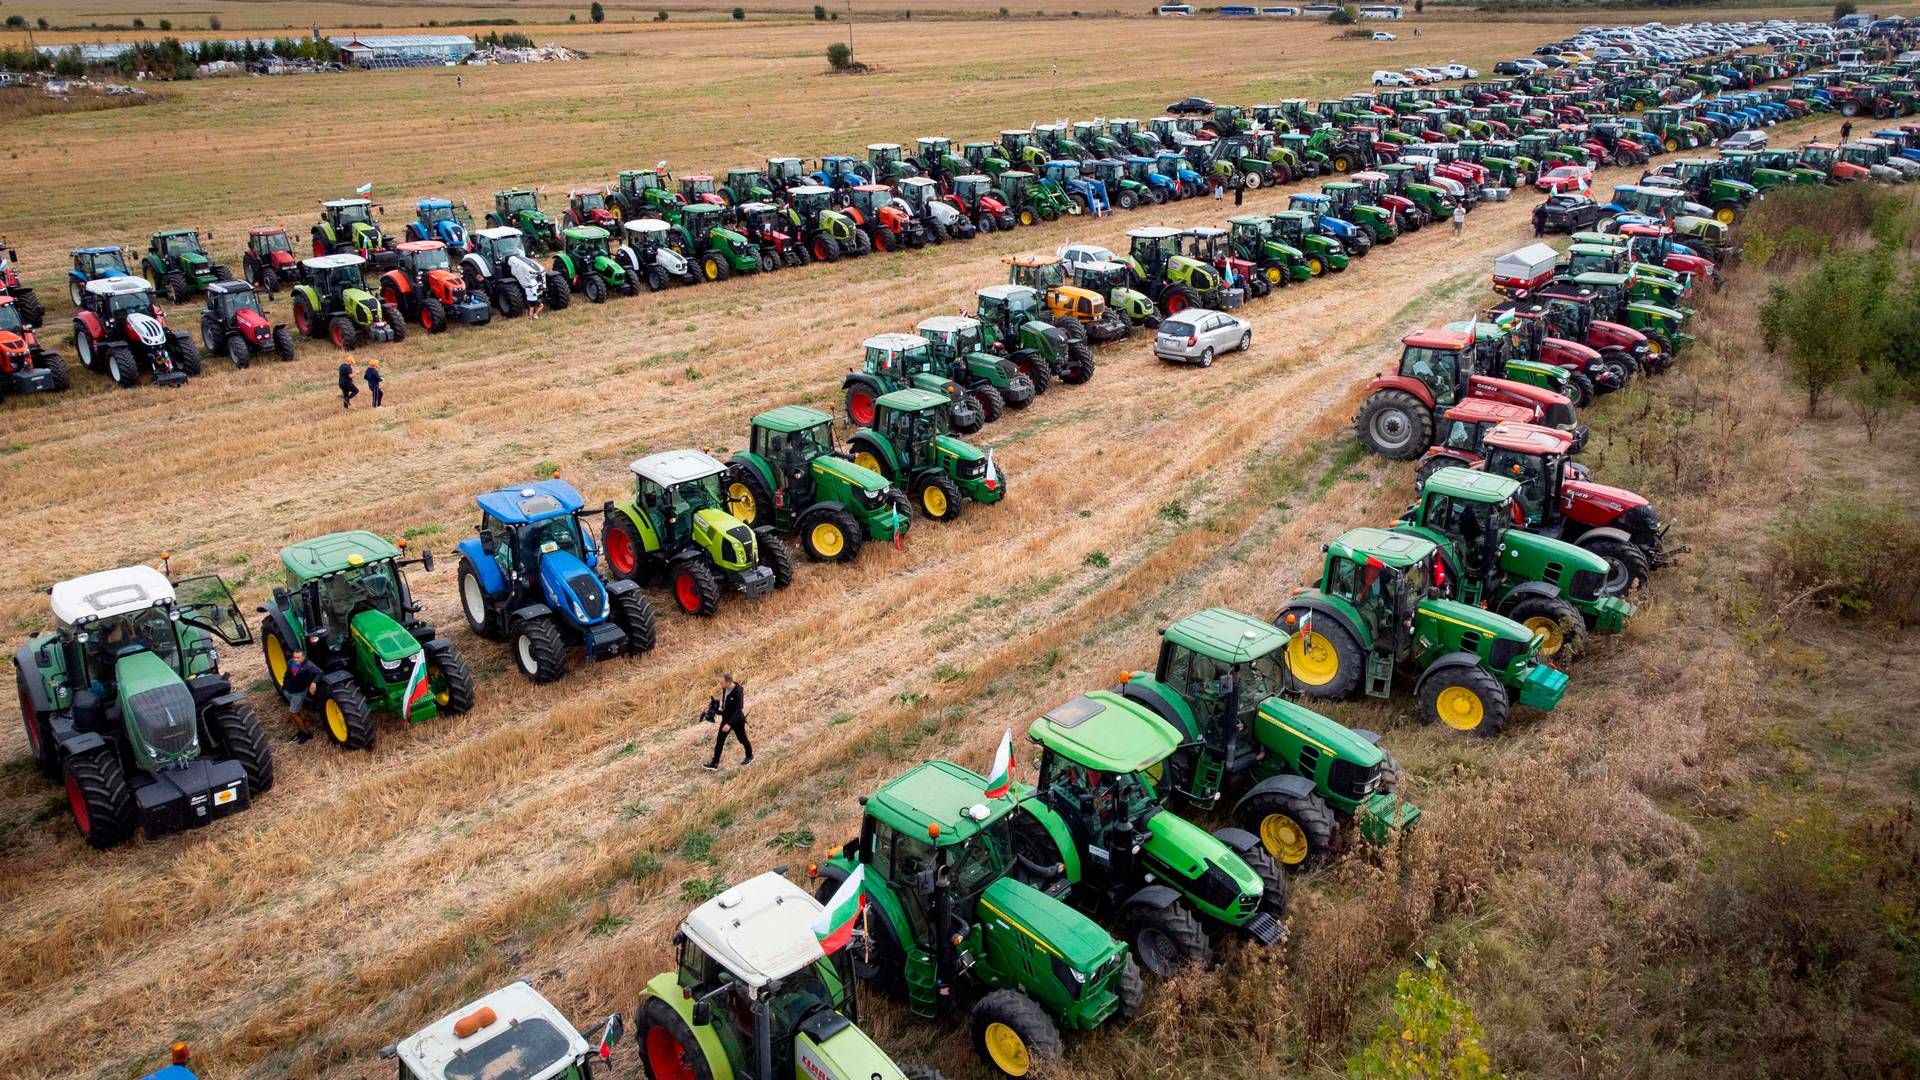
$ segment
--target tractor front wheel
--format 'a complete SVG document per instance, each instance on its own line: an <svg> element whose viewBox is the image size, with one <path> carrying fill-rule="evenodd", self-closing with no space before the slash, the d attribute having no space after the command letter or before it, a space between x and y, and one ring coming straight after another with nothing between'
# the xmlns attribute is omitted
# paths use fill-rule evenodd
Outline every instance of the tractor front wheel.
<svg viewBox="0 0 1920 1080"><path fill-rule="evenodd" d="M665 270L657 265L648 268L646 275L646 285L649 291L656 292L665 290L670 283L669 278Z"/></svg>
<svg viewBox="0 0 1920 1080"><path fill-rule="evenodd" d="M184 303L192 297L194 289L184 273L176 270L167 274L165 281L168 293L175 304Z"/></svg>
<svg viewBox="0 0 1920 1080"><path fill-rule="evenodd" d="M68 756L63 766L64 780L70 806L77 828L90 846L103 850L116 846L132 834L136 822L132 794L117 756L110 747Z"/></svg>
<svg viewBox="0 0 1920 1080"><path fill-rule="evenodd" d="M935 473L924 477L916 483L913 496L923 515L932 520L944 522L952 520L960 515L963 506L961 494L956 483L944 473Z"/></svg>
<svg viewBox="0 0 1920 1080"><path fill-rule="evenodd" d="M198 347L186 333L174 332L169 334L176 366L190 377L197 377L202 373L201 356Z"/></svg>
<svg viewBox="0 0 1920 1080"><path fill-rule="evenodd" d="M1290 872L1308 870L1320 864L1332 850L1338 821L1323 799L1315 793L1297 794L1268 791L1251 794L1234 808L1233 816L1238 825L1258 837L1265 853L1281 867Z"/></svg>
<svg viewBox="0 0 1920 1080"><path fill-rule="evenodd" d="M676 563L671 573L670 583L677 604L685 614L696 616L711 616L716 611L719 599L719 585L711 568L704 562L694 559L684 559Z"/></svg>
<svg viewBox="0 0 1920 1080"><path fill-rule="evenodd" d="M295 356L295 342L292 332L284 326L279 326L274 329L272 336L273 350L277 359L284 362L292 361Z"/></svg>
<svg viewBox="0 0 1920 1080"><path fill-rule="evenodd" d="M60 763L54 746L50 723L34 708L24 673L16 669L16 689L29 749L37 768L46 779L57 780L61 775Z"/></svg>
<svg viewBox="0 0 1920 1080"><path fill-rule="evenodd" d="M570 305L572 298L571 284L567 277L555 271L547 271L545 278L546 289L544 294L546 307L554 311L564 310Z"/></svg>
<svg viewBox="0 0 1920 1080"><path fill-rule="evenodd" d="M311 338L319 337L324 331L325 325L307 301L304 296L296 294L293 306L293 319L295 328L302 334Z"/></svg>
<svg viewBox="0 0 1920 1080"><path fill-rule="evenodd" d="M376 736L371 707L357 686L347 682L341 682L331 686L323 684L321 706L327 734L338 746L349 750L371 748Z"/></svg>
<svg viewBox="0 0 1920 1080"><path fill-rule="evenodd" d="M481 638L497 640L502 636L499 624L477 572L464 558L458 574L458 587L463 613L472 632Z"/></svg>
<svg viewBox="0 0 1920 1080"><path fill-rule="evenodd" d="M713 1080L713 1071L700 1044L679 1014L658 998L649 997L636 1016L636 1039L644 1072L649 1080Z"/></svg>
<svg viewBox="0 0 1920 1080"><path fill-rule="evenodd" d="M1308 696L1325 699L1343 699L1354 693L1360 682L1365 657L1352 632L1329 614L1317 614L1305 607L1285 611L1281 624L1291 635L1285 654L1290 676Z"/></svg>
<svg viewBox="0 0 1920 1080"><path fill-rule="evenodd" d="M1569 373L1569 385L1572 392L1572 402L1578 409L1585 409L1591 406L1595 396L1595 389L1592 380L1583 372L1574 371Z"/></svg>
<svg viewBox="0 0 1920 1080"><path fill-rule="evenodd" d="M997 421L1003 416L1008 403L998 389L990 384L983 383L969 388L969 393L979 405L985 423L992 423Z"/></svg>
<svg viewBox="0 0 1920 1080"><path fill-rule="evenodd" d="M830 263L835 262L840 258L841 250L838 241L830 235L822 234L816 236L811 246L813 261Z"/></svg>
<svg viewBox="0 0 1920 1080"><path fill-rule="evenodd" d="M236 369L245 369L250 365L252 354L251 347L241 334L234 334L227 337L224 343L224 350L229 360Z"/></svg>
<svg viewBox="0 0 1920 1080"><path fill-rule="evenodd" d="M139 364L130 347L123 342L113 342L107 348L107 368L114 382L122 388L131 389L139 385Z"/></svg>
<svg viewBox="0 0 1920 1080"><path fill-rule="evenodd" d="M1484 737L1497 736L1504 727L1509 709L1509 700L1505 689L1495 676L1477 664L1460 664L1433 670L1422 678L1416 692L1420 717L1423 723L1439 722L1456 731Z"/></svg>
<svg viewBox="0 0 1920 1080"><path fill-rule="evenodd" d="M448 318L445 306L437 297L428 297L421 303L419 315L421 325L430 335L444 332L448 326Z"/></svg>
<svg viewBox="0 0 1920 1080"><path fill-rule="evenodd" d="M1164 979L1187 967L1205 969L1211 965L1213 958L1211 943L1197 918L1184 903L1175 902L1162 907L1139 903L1127 911L1125 935L1134 955L1146 972Z"/></svg>
<svg viewBox="0 0 1920 1080"><path fill-rule="evenodd" d="M636 655L654 649L657 639L657 620L651 603L637 588L612 597L611 611L612 619L627 635L625 650L628 655Z"/></svg>
<svg viewBox="0 0 1920 1080"><path fill-rule="evenodd" d="M971 1011L972 1040L976 1051L985 1062L1002 1076L1023 1077L1033 1072L1036 1066L1059 1058L1062 1050L1061 1038L1057 1028L1044 1009L1032 998L1019 990L1004 989L991 992L977 1001Z"/></svg>
<svg viewBox="0 0 1920 1080"><path fill-rule="evenodd" d="M332 344L338 349L343 351L352 349L358 340L358 330L350 319L344 315L338 315L329 320L327 334Z"/></svg>
<svg viewBox="0 0 1920 1080"><path fill-rule="evenodd" d="M865 538L854 518L844 510L817 509L802 515L798 523L798 531L803 550L811 562L850 562L857 558Z"/></svg>
<svg viewBox="0 0 1920 1080"><path fill-rule="evenodd" d="M553 620L544 616L521 621L514 634L513 649L516 664L525 676L537 684L553 682L562 677L566 670L566 653L564 640Z"/></svg>
<svg viewBox="0 0 1920 1080"><path fill-rule="evenodd" d="M582 293L590 304L602 304L608 299L608 289L605 279L596 273L588 273L582 277Z"/></svg>
<svg viewBox="0 0 1920 1080"><path fill-rule="evenodd" d="M1290 895L1286 874L1262 844L1238 852L1245 864L1262 880L1262 897L1257 911L1269 915L1277 921L1284 920L1288 910Z"/></svg>
<svg viewBox="0 0 1920 1080"><path fill-rule="evenodd" d="M757 538L760 565L765 566L772 572L775 588L780 589L790 586L794 575L794 565L790 550L783 539L770 529L758 531Z"/></svg>
<svg viewBox="0 0 1920 1080"><path fill-rule="evenodd" d="M1581 540L1580 545L1608 562L1608 571L1600 590L1603 595L1623 597L1645 585L1650 573L1650 562L1644 550L1626 539L1607 536Z"/></svg>
<svg viewBox="0 0 1920 1080"><path fill-rule="evenodd" d="M1128 211L1135 209L1137 202L1136 196L1130 191L1122 191L1116 199L1116 203L1120 209Z"/></svg>
<svg viewBox="0 0 1920 1080"><path fill-rule="evenodd" d="M1522 598L1501 613L1531 630L1540 641L1539 657L1551 662L1564 663L1579 656L1584 645L1585 623L1578 610L1561 597L1530 595Z"/></svg>
<svg viewBox="0 0 1920 1080"><path fill-rule="evenodd" d="M1364 403L1353 421L1356 438L1374 452L1392 460L1413 461L1431 444L1433 421L1431 410L1411 394L1403 390L1389 389L1375 392Z"/></svg>
<svg viewBox="0 0 1920 1080"><path fill-rule="evenodd" d="M451 641L441 638L427 644L426 673L438 710L451 714L461 714L471 710L476 700L476 681L470 667Z"/></svg>
<svg viewBox="0 0 1920 1080"><path fill-rule="evenodd" d="M997 221L993 215L982 213L976 222L977 233L984 234L993 234L997 228Z"/></svg>
<svg viewBox="0 0 1920 1080"><path fill-rule="evenodd" d="M238 762L245 772L250 798L270 790L274 781L274 771L270 744L253 709L242 701L212 706L205 715L206 726L214 741L227 758Z"/></svg>

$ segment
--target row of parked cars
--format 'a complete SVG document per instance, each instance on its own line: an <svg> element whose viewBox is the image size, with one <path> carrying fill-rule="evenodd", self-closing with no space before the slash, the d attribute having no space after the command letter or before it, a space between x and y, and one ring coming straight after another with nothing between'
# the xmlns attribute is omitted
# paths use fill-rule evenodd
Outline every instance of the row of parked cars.
<svg viewBox="0 0 1920 1080"><path fill-rule="evenodd" d="M1473 79L1479 76L1479 71L1461 63L1456 62L1443 65L1410 67L1402 71L1378 70L1373 72L1371 81L1373 86L1400 87L1423 86L1458 79Z"/></svg>

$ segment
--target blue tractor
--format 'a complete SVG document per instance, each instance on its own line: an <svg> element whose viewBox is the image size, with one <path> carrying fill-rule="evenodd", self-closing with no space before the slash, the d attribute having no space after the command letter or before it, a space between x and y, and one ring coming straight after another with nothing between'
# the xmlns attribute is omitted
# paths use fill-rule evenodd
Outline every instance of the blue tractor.
<svg viewBox="0 0 1920 1080"><path fill-rule="evenodd" d="M1108 190L1104 182L1083 175L1081 161L1055 158L1044 163L1044 180L1060 189L1085 212L1101 215L1109 213L1111 209Z"/></svg>
<svg viewBox="0 0 1920 1080"><path fill-rule="evenodd" d="M1130 155L1124 159L1128 178L1147 185L1152 198L1156 205L1164 203L1170 199L1178 199L1182 194L1175 178L1161 173L1153 156Z"/></svg>
<svg viewBox="0 0 1920 1080"><path fill-rule="evenodd" d="M828 155L819 159L819 167L812 175L813 183L838 191L868 183L870 179L865 162L848 155Z"/></svg>
<svg viewBox="0 0 1920 1080"><path fill-rule="evenodd" d="M1156 169L1163 175L1177 181L1180 191L1189 196L1207 191L1207 185L1204 177L1192 168L1191 164L1181 152L1166 149L1155 156Z"/></svg>
<svg viewBox="0 0 1920 1080"><path fill-rule="evenodd" d="M129 276L131 272L126 262L124 249L116 246L103 246L71 249L72 268L69 273L69 297L76 310L84 307L85 285L92 280Z"/></svg>
<svg viewBox="0 0 1920 1080"><path fill-rule="evenodd" d="M1336 239L1350 256L1365 256L1373 245L1370 235L1356 224L1334 216L1330 212L1330 197L1320 193L1296 193L1289 196L1288 209L1308 212L1314 216L1320 234Z"/></svg>
<svg viewBox="0 0 1920 1080"><path fill-rule="evenodd" d="M575 489L561 480L543 480L486 493L475 500L482 514L477 535L460 542L458 584L462 608L472 632L484 638L511 641L515 660L523 674L537 683L552 682L566 673L568 647L578 645L592 661L649 651L655 644L655 614L636 582L620 579L609 585L593 570L600 557L588 530L581 526L583 499Z"/></svg>
<svg viewBox="0 0 1920 1080"><path fill-rule="evenodd" d="M464 203L456 203L444 198L421 198L416 205L416 218L406 224L406 238L411 241L424 240L437 240L445 244L452 258L457 262L469 249L468 235L473 221Z"/></svg>

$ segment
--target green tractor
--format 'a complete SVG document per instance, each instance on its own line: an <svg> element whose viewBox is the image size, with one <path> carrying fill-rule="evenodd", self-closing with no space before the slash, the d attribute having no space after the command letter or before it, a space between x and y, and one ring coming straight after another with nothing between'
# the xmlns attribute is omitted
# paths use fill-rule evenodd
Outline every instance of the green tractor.
<svg viewBox="0 0 1920 1080"><path fill-rule="evenodd" d="M934 359L945 366L950 377L963 385L979 404L985 421L991 423L1000 419L1006 408L1024 409L1036 395L1033 381L1009 360L986 350L983 343L983 328L978 320L965 316L936 316L919 322L915 329L927 343Z"/></svg>
<svg viewBox="0 0 1920 1080"><path fill-rule="evenodd" d="M843 382L845 410L850 425L858 429L875 423L877 400L888 393L908 386L944 395L949 401L949 426L953 432L964 435L979 431L986 421L980 404L950 376L948 366L933 356L929 342L916 334L895 332L872 336L863 342L864 367L850 370Z"/></svg>
<svg viewBox="0 0 1920 1080"><path fill-rule="evenodd" d="M552 270L566 279L569 293L580 293L591 303L604 303L612 291L630 297L638 294L639 278L613 253L608 230L597 225L578 225L561 231L559 248L552 258Z"/></svg>
<svg viewBox="0 0 1920 1080"><path fill-rule="evenodd" d="M1062 216L1077 214L1079 209L1059 189L1041 180L1035 173L1011 168L1001 173L998 178L999 189L1004 194L1006 203L1019 225L1030 226L1042 221L1051 222Z"/></svg>
<svg viewBox="0 0 1920 1080"><path fill-rule="evenodd" d="M1286 602L1275 622L1291 636L1286 658L1291 680L1311 698L1342 699L1361 691L1371 697L1390 697L1397 671L1417 674L1416 697L1422 722L1439 721L1453 730L1490 737L1505 727L1513 695L1522 706L1550 712L1564 694L1568 676L1539 661L1540 639L1529 629L1503 616L1445 597L1438 548L1427 539L1376 528L1356 528L1327 546L1319 587L1296 591Z"/></svg>
<svg viewBox="0 0 1920 1080"><path fill-rule="evenodd" d="M812 926L824 914L823 901L809 895L778 872L767 872L730 887L689 914L674 933L675 965L646 982L635 1013L635 1032L644 1076L659 1080L944 1080L939 1071L926 1067L901 1068L859 1027L851 948L828 954ZM554 1077L558 1080L590 1080L589 1076L539 1071L540 1061L525 1061L512 1078ZM441 1080L442 1073L431 1073L421 1080Z"/></svg>
<svg viewBox="0 0 1920 1080"><path fill-rule="evenodd" d="M1110 251L1101 248L1097 258L1067 259L1067 281L1073 286L1090 292L1104 299L1108 309L1124 317L1130 326L1157 327L1160 321L1158 307L1146 294L1132 287L1132 270L1124 263L1116 260ZM1068 251L1081 245L1068 245Z"/></svg>
<svg viewBox="0 0 1920 1080"><path fill-rule="evenodd" d="M782 538L769 526L754 528L730 514L724 484L728 467L704 452L689 449L657 453L631 463L637 486L633 497L605 504L602 541L611 573L632 582L666 581L683 613L708 617L716 611L723 583L752 600L789 585L793 575L792 557Z"/></svg>
<svg viewBox="0 0 1920 1080"><path fill-rule="evenodd" d="M142 272L156 294L164 291L175 304L183 303L213 282L233 280L233 276L227 267L213 262L202 245L200 234L195 229L174 229L151 234L149 247L142 259Z"/></svg>
<svg viewBox="0 0 1920 1080"><path fill-rule="evenodd" d="M858 256L871 251L871 238L846 215L834 207L834 191L826 186L806 184L790 188L786 213L794 228L794 234L808 251L813 262L835 262L843 255Z"/></svg>
<svg viewBox="0 0 1920 1080"><path fill-rule="evenodd" d="M405 336L405 323L397 306L383 305L364 280L365 260L358 254L344 253L305 259L300 264L300 281L292 289L293 325L309 338L328 337L337 348L348 351L364 338L380 342L402 341Z"/></svg>
<svg viewBox="0 0 1920 1080"><path fill-rule="evenodd" d="M1329 199L1325 213L1353 224L1370 236L1375 244L1391 244L1401 232L1395 215L1391 210L1365 202L1366 190L1360 184L1349 181L1323 183L1321 191Z"/></svg>
<svg viewBox="0 0 1920 1080"><path fill-rule="evenodd" d="M624 222L647 217L660 218L685 204L680 196L670 188L672 176L662 169L632 169L619 172L616 187L608 192L608 200Z"/></svg>
<svg viewBox="0 0 1920 1080"><path fill-rule="evenodd" d="M886 143L867 144L867 163L869 180L874 184L891 185L901 179L919 175L919 170L904 157L900 144Z"/></svg>
<svg viewBox="0 0 1920 1080"><path fill-rule="evenodd" d="M1277 864L1290 871L1311 869L1345 844L1347 828L1369 843L1384 843L1417 820L1421 811L1398 796L1400 769L1374 732L1349 729L1280 695L1288 683L1284 659L1290 636L1254 617L1222 607L1189 614L1163 630L1156 668L1123 674L1117 694L1170 725L1179 734L1179 747L1147 770L1158 794L1203 809L1215 808L1229 791L1239 792L1229 815Z"/></svg>
<svg viewBox="0 0 1920 1080"><path fill-rule="evenodd" d="M885 784L863 802L862 832L818 868L818 897L829 897L860 867L860 893L867 899L865 946L855 945L855 975L923 1019L938 1020L970 1001L973 1048L999 1076L1022 1077L1061 1055L1061 1028L1084 1031L1136 1014L1144 997L1139 971L1126 946L1057 898L1015 875L1041 876L1019 859L1014 829L1018 803L1010 797L988 798L988 780L954 763L937 760L921 764ZM1052 887L1063 892L1067 882L1056 878Z"/></svg>
<svg viewBox="0 0 1920 1080"><path fill-rule="evenodd" d="M369 749L376 739L374 712L394 713L410 724L472 709L476 679L455 644L422 619L402 569L415 564L430 572L434 561L430 550L416 560L404 560L404 549L368 531L354 531L316 537L281 550L284 584L274 587L270 603L261 606L260 638L268 672L281 696L292 653L300 649L322 673L318 695L326 734L343 749Z"/></svg>
<svg viewBox="0 0 1920 1080"><path fill-rule="evenodd" d="M525 237L528 253L536 257L558 250L561 245L559 226L539 206L540 194L530 189L513 189L494 193L494 210L486 214L486 225L490 227L510 227L518 229Z"/></svg>
<svg viewBox="0 0 1920 1080"><path fill-rule="evenodd" d="M1041 747L1036 787L1017 792L1026 816L1018 821L1015 834L1026 860L1056 870L1071 885L1066 900L1116 931L1146 972L1166 978L1185 966L1207 967L1213 960L1212 932L1237 933L1262 946L1275 946L1283 940L1288 894L1286 876L1252 833L1233 827L1209 833L1166 809L1155 776L1181 745L1183 735L1148 709L1113 692L1095 690L1053 708L1032 723L1028 736Z"/></svg>
<svg viewBox="0 0 1920 1080"><path fill-rule="evenodd" d="M728 513L755 529L770 528L797 534L808 559L817 562L854 560L867 540L897 542L909 529L911 519L905 495L883 476L845 459L836 449L831 415L795 404L777 408L752 418L749 447L728 459L725 487Z"/></svg>
<svg viewBox="0 0 1920 1080"><path fill-rule="evenodd" d="M984 452L949 433L950 399L945 395L917 388L906 388L883 395L875 403L875 417L872 425L858 429L848 440L853 462L880 475L909 494L926 518L946 522L958 517L966 500L989 504L1000 502L1008 490L1006 476L995 464L991 450Z"/></svg>
<svg viewBox="0 0 1920 1080"><path fill-rule="evenodd" d="M1418 500L1393 527L1436 544L1457 600L1486 607L1525 626L1541 638L1540 655L1552 661L1579 656L1587 631L1620 633L1636 607L1622 597L1604 593L1611 571L1607 558L1570 542L1530 532L1514 525L1522 482L1508 476L1454 466L1437 469L1420 488Z"/></svg>
<svg viewBox="0 0 1920 1080"><path fill-rule="evenodd" d="M1243 299L1228 294L1242 291L1226 285L1220 272L1208 262L1180 254L1182 230L1157 226L1127 230L1130 245L1127 262L1138 286L1169 317L1196 306L1224 310L1239 306Z"/></svg>
<svg viewBox="0 0 1920 1080"><path fill-rule="evenodd" d="M312 228L313 256L322 257L333 254L356 254L382 271L390 267L393 257L388 253L395 243L395 238L385 233L374 219L375 213L384 211L365 198L327 200L321 203L321 218Z"/></svg>
<svg viewBox="0 0 1920 1080"><path fill-rule="evenodd" d="M763 169L751 167L740 167L728 169L718 192L729 205L736 207L746 203L774 201L774 193L767 181L766 173Z"/></svg>
<svg viewBox="0 0 1920 1080"><path fill-rule="evenodd" d="M273 785L272 751L252 709L219 668L215 638L234 646L252 641L224 582L212 575L174 581L162 570L136 566L90 574L53 585L49 592L55 629L29 638L15 653L16 684L29 754L43 778L63 782L76 827L92 848L117 846L139 827L150 840L238 813Z"/></svg>
<svg viewBox="0 0 1920 1080"><path fill-rule="evenodd" d="M668 220L678 233L686 254L705 282L722 282L735 275L775 269L776 264L772 256L762 252L759 246L744 235L725 224L730 212L723 206L711 203L692 203L668 215Z"/></svg>
<svg viewBox="0 0 1920 1080"><path fill-rule="evenodd" d="M984 174L990 178L996 178L1003 172L1012 167L1012 162L1000 150L999 146L992 142L968 142L962 146L962 155L966 163L964 172Z"/></svg>
<svg viewBox="0 0 1920 1080"><path fill-rule="evenodd" d="M540 1077L555 1080L593 1080L595 1062L605 1063L624 1031L621 1017L615 1013L593 1028L577 1030L558 1009L526 981L516 981L455 1010L402 1040L379 1051L379 1058L398 1061L398 1080L464 1080L500 1076L495 1067L510 1069L509 1075L522 1078ZM163 1071L153 1080L192 1080Z"/></svg>
<svg viewBox="0 0 1920 1080"><path fill-rule="evenodd" d="M1229 232L1235 256L1253 264L1253 273L1262 277L1270 288L1278 288L1293 282L1310 280L1314 275L1305 253L1298 248L1275 237L1272 217L1266 215L1238 215L1229 220Z"/></svg>
<svg viewBox="0 0 1920 1080"><path fill-rule="evenodd" d="M983 328L985 348L1008 359L1032 382L1036 393L1045 393L1055 377L1071 385L1088 382L1094 374L1094 361L1090 349L1075 349L1067 330L1043 317L1040 294L1029 286L1006 284L978 289L976 317Z"/></svg>
<svg viewBox="0 0 1920 1080"><path fill-rule="evenodd" d="M1341 272L1347 268L1352 258L1339 238L1324 232L1319 214L1302 210L1288 210L1274 213L1271 217L1273 240L1302 251L1307 269L1314 278L1329 272Z"/></svg>

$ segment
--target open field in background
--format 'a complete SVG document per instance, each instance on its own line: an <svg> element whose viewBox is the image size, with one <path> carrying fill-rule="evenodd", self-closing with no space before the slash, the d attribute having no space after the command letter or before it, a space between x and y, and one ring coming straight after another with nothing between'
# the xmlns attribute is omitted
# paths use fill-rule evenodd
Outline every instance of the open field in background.
<svg viewBox="0 0 1920 1080"><path fill-rule="evenodd" d="M1249 304L1256 346L1205 371L1156 365L1139 340L1106 349L1094 383L1060 389L981 434L1010 473L1012 498L842 567L803 566L791 590L697 623L663 610L659 649L536 689L460 624L451 559L413 582L432 619L451 629L484 681L475 712L408 731L387 720L371 755L277 742L277 784L250 812L201 833L94 854L73 835L60 794L33 774L17 724L0 725L0 905L10 949L0 959L0 1073L125 1077L185 1036L211 1078L384 1075L376 1048L493 984L526 975L578 1017L632 1008L634 990L666 962L668 933L701 885L811 858L854 828L857 796L910 761L939 754L983 766L1002 729L1150 657L1161 623L1208 602L1266 612L1315 565L1320 540L1404 506L1407 470L1360 456L1345 429L1360 387L1408 325L1461 316L1479 301L1489 260L1522 239L1531 198L1475 211L1458 245L1437 228L1379 250L1340 277ZM133 110L34 119L12 128L0 222L52 306L50 338L65 351L64 249L198 223L230 259L247 225L274 219L303 234L315 200L372 180L396 223L412 197L544 182L550 192L664 158L680 172L942 133L960 139L1055 116L1150 115L1189 91L1243 102L1351 90L1377 65L1460 59L1483 68L1541 38L1540 23L1440 23L1386 47L1331 42L1321 25L1028 21L1009 25L914 20L857 38L874 77L826 78L820 52L844 27L758 26L599 33L589 63L470 70L458 95L447 70L177 84L167 101ZM552 465L593 502L627 488L629 459L672 446L738 447L752 413L793 400L837 409L839 379L864 336L970 305L973 288L1004 279L1003 256L1079 238L1119 246L1129 225L1217 223L1232 207L1207 201L561 312L367 351L390 377L387 409L339 411L330 349L307 342L297 363L210 372L179 392L119 392L83 372L73 392L11 402L0 413L0 619L9 649L44 622L48 583L172 550L181 571L220 570L250 605L275 581L279 546L318 531L367 526L447 550L473 527L472 494ZM1668 644L1698 632L1690 595L1712 579L1683 567L1643 621L1579 672L1564 714L1518 720L1504 743L1472 746L1413 728L1398 705L1359 704L1328 711L1389 734L1431 826L1403 865L1359 863L1298 890L1295 946L1168 995L1160 1023L1199 1018L1209 995L1266 986L1272 999L1236 1001L1262 1040L1207 1050L1208 1075L1257 1076L1336 1069L1431 917L1457 914L1441 943L1478 946L1462 977L1489 1010L1496 1059L1537 1075L1670 1074L1721 1051L1671 1038L1645 1016L1619 1041L1597 1021L1635 1014L1613 984L1634 950L1599 958L1595 926L1541 922L1544 893L1602 896L1624 861L1665 873L1701 849L1648 804L1634 739L1644 732L1686 752L1691 716L1728 697L1676 662ZM692 720L719 668L745 672L761 761L718 779L696 768L712 730ZM1139 1067L1171 1033L1151 1024L1070 1043L1087 1078ZM961 1039L881 1013L872 1025L887 1045L963 1077L977 1075ZM228 664L278 737L288 730L252 650ZM1591 452L1602 474L1645 464L1623 427ZM1589 978L1579 996L1526 966L1533 958ZM1778 403L1760 404L1760 426L1790 428ZM1247 209L1279 207L1285 196L1262 190ZM1631 893L1625 911L1671 901ZM627 1047L615 1075L639 1074Z"/></svg>

